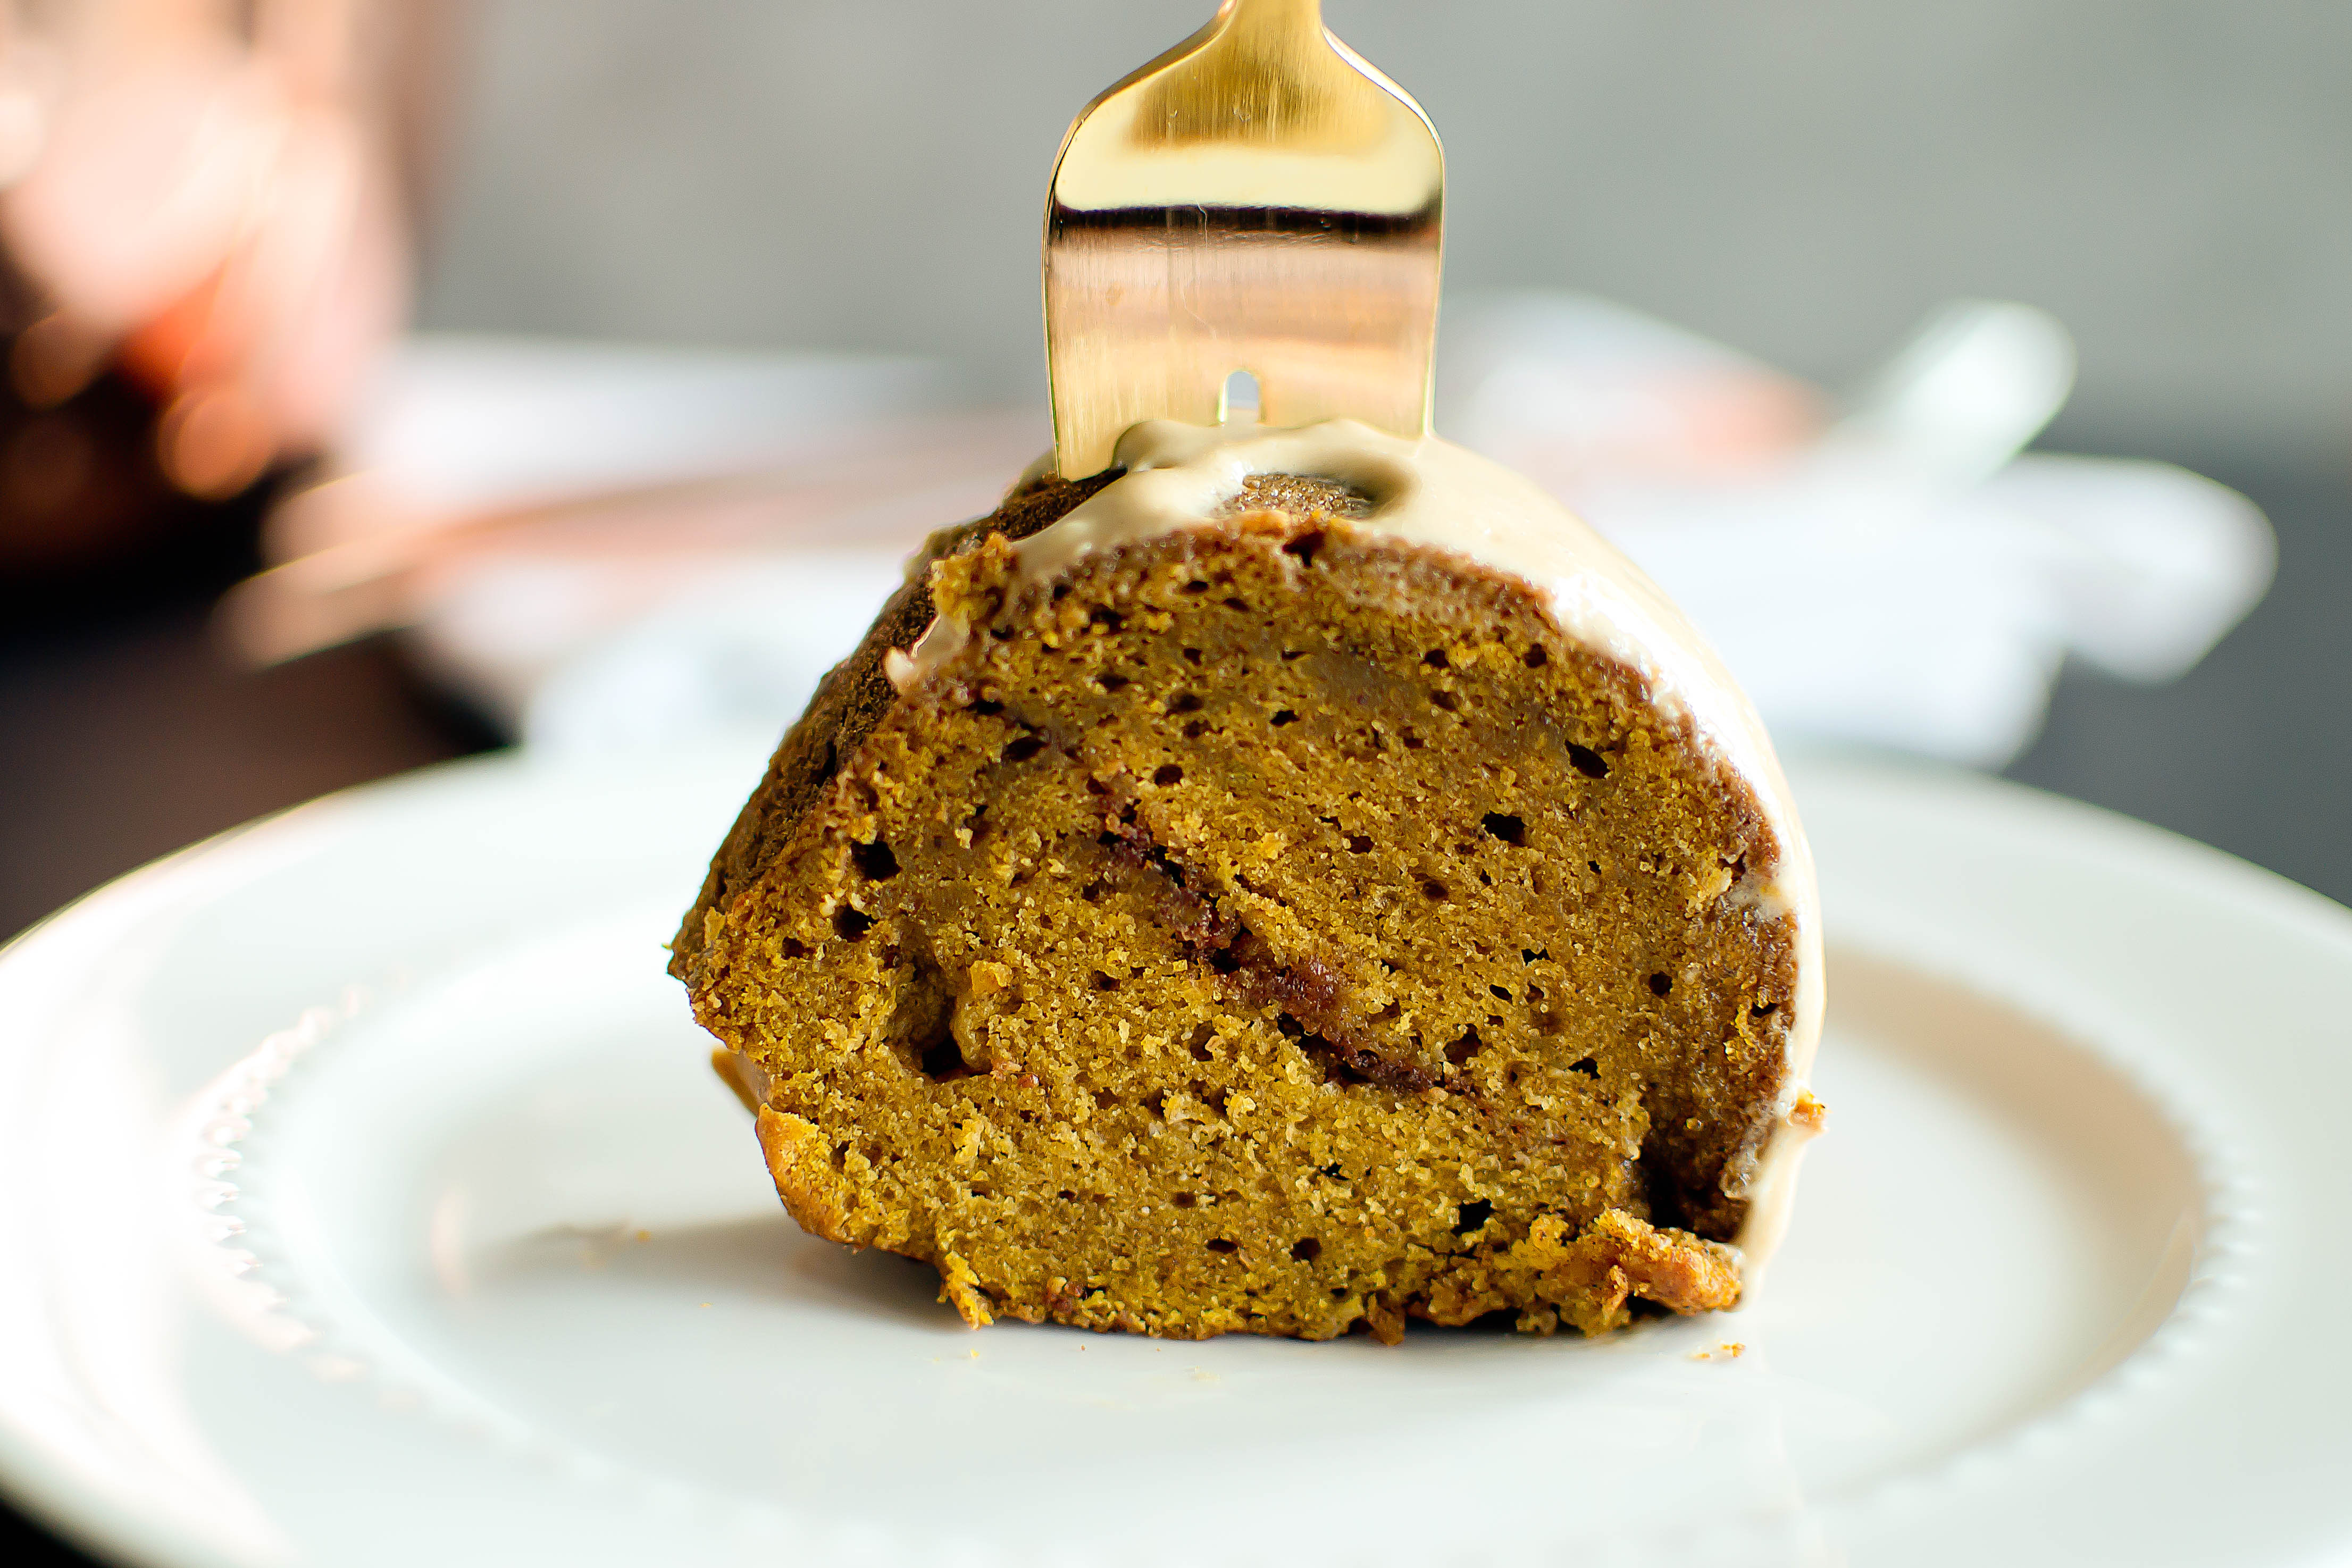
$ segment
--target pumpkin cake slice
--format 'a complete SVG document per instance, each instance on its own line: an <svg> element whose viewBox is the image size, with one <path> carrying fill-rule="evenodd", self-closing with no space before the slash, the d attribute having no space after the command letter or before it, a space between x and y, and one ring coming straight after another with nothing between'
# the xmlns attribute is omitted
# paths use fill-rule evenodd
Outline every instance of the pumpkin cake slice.
<svg viewBox="0 0 2352 1568"><path fill-rule="evenodd" d="M1799 1149L1819 1117L1804 1082L1822 1009L1818 916L1809 854L1761 727L1710 653L1635 568L1529 484L1441 440L1402 441L1343 421L1291 432L1152 423L1129 433L1112 473L1078 483L1033 476L990 517L938 534L859 649L828 676L726 841L675 946L673 967L748 1104L784 1206L814 1235L928 1260L969 1322L1006 1316L1189 1338L1234 1331L1325 1338L1361 1326L1392 1341L1411 1316L1452 1325L1503 1312L1525 1330L1616 1328L1641 1301L1683 1313L1732 1306L1780 1231Z"/></svg>

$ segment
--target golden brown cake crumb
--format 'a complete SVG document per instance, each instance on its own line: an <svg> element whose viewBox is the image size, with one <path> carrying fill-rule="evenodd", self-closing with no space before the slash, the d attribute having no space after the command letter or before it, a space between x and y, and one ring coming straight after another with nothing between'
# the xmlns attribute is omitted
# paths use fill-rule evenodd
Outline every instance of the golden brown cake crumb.
<svg viewBox="0 0 2352 1568"><path fill-rule="evenodd" d="M1454 1325L1500 1312L1527 1331L1615 1329L1643 1301L1680 1313L1733 1306L1742 1289L1736 1237L1759 1145L1779 1117L1798 963L1791 924L1748 881L1783 853L1753 795L1628 668L1567 637L1524 581L1358 526L1361 497L1328 482L1270 476L1219 522L1088 555L1046 583L1024 579L1010 541L1043 528L1107 481L1032 486L993 517L936 537L929 578L894 599L863 647L829 677L720 852L673 957L700 1019L729 1051L783 1205L811 1234L929 1260L968 1323L1009 1317L1191 1338L1237 1331L1328 1338L1360 1326L1392 1343L1412 1317ZM940 610L971 626L969 643L899 695L883 672Z"/></svg>

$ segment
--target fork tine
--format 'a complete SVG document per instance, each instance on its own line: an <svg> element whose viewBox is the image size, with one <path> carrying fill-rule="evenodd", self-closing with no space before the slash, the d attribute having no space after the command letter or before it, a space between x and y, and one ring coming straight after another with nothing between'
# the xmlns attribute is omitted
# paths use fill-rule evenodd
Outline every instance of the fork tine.
<svg viewBox="0 0 2352 1568"><path fill-rule="evenodd" d="M1323 28L1318 0L1226 0L1206 28L1099 96L1072 124L1055 170L1045 218L1044 290L1058 470L1072 477L1109 467L1118 436L1144 418L1218 423L1227 376L1246 370L1258 380L1263 421L1289 426L1346 416L1409 438L1426 434L1442 247L1443 151L1413 99Z"/></svg>

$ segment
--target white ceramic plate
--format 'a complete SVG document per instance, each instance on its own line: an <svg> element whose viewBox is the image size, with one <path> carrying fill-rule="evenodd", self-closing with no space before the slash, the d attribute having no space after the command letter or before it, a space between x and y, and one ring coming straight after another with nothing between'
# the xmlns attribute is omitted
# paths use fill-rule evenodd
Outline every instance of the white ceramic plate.
<svg viewBox="0 0 2352 1568"><path fill-rule="evenodd" d="M2220 855L2113 818L1979 780L1831 764L1799 773L1832 923L1833 1019L1818 1081L1832 1107L1788 1248L1748 1311L1647 1325L1609 1342L1416 1331L1404 1343L1160 1342L1016 1325L964 1332L919 1266L805 1239L778 1210L742 1113L713 1079L659 948L759 762L733 753L588 771L479 762L328 800L163 862L84 901L0 955L0 1472L11 1492L76 1535L134 1561L175 1564L877 1564L1099 1563L1774 1564L2305 1564L2352 1551L2352 1349L2344 1107L2352 1103L2352 915Z"/></svg>

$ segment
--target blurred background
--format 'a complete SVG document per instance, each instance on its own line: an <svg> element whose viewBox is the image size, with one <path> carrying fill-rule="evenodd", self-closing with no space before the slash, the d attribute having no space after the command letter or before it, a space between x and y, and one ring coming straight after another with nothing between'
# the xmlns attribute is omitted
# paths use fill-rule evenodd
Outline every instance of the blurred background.
<svg viewBox="0 0 2352 1568"><path fill-rule="evenodd" d="M567 759L780 727L926 529L982 510L1045 439L1036 267L1040 202L1059 136L1088 97L1206 19L1204 0L0 0L0 936L155 853L327 789L518 740ZM1439 430L1521 466L1580 507L1685 601L1791 746L1864 746L1990 769L2155 821L2352 899L2343 781L2352 769L2352 9L2294 0L1327 0L1327 21L1415 93L1446 140L1450 181Z"/></svg>

